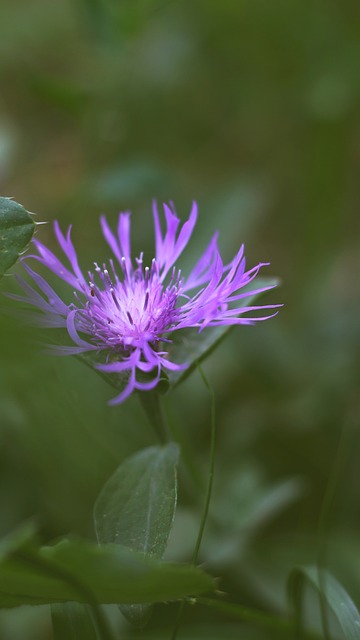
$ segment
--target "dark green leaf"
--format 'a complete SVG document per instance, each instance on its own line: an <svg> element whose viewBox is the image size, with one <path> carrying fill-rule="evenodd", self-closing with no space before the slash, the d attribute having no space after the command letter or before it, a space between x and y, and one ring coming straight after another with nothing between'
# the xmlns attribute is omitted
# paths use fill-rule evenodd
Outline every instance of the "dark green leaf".
<svg viewBox="0 0 360 640"><path fill-rule="evenodd" d="M177 493L176 478L176 466L179 455L179 448L174 442L162 447L151 447L137 453L126 460L120 465L103 489L95 505L94 512L95 529L99 543L119 543L133 550L161 559L165 551L175 513ZM122 612L135 624L143 626L147 619L149 612L147 607L139 605L128 607L121 607Z"/></svg>
<svg viewBox="0 0 360 640"><path fill-rule="evenodd" d="M33 219L23 206L8 198L0 197L0 278L15 263L21 253L25 250L31 239L35 229L35 224Z"/></svg>
<svg viewBox="0 0 360 640"><path fill-rule="evenodd" d="M97 634L89 611L86 605L82 605L74 602L70 602L62 604L52 604L51 611L53 627L54 640L97 640Z"/></svg>
<svg viewBox="0 0 360 640"><path fill-rule="evenodd" d="M344 634L345 640L360 640L360 615L358 610L351 598L341 585L328 571L322 570L320 576L317 566L310 566L297 569L290 574L288 582L288 590L289 596L295 608L300 626L303 594L306 583L310 584L319 594L325 600L325 604L334 614Z"/></svg>
<svg viewBox="0 0 360 640"><path fill-rule="evenodd" d="M45 604L70 601L94 604L128 603L146 603L177 599L207 591L213 588L213 579L202 571L191 566L164 563L119 545L108 544L100 546L82 539L63 540L54 546L40 547L26 541L0 560L0 606L8 608L24 604Z"/></svg>
<svg viewBox="0 0 360 640"><path fill-rule="evenodd" d="M229 326L208 327L199 333L198 329L188 329L180 330L171 334L172 343L168 346L169 360L179 364L187 363L190 365L184 371L172 371L168 372L168 376L171 388L175 386L186 378L196 368L197 364L205 359L218 345L233 328L233 325ZM273 288L278 284L278 280L272 279L260 278L256 280L256 290L263 287ZM261 294L252 294L250 289L249 296L238 306L247 306L253 303L256 298ZM254 291L254 284L252 288Z"/></svg>

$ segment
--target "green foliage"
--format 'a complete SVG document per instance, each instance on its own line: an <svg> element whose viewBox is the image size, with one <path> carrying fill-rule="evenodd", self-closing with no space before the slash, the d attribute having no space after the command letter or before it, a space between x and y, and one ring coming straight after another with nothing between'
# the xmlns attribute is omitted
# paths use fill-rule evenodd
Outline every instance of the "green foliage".
<svg viewBox="0 0 360 640"><path fill-rule="evenodd" d="M0 278L4 275L7 270L16 262L20 254L24 252L31 239L35 229L35 222L29 213L25 210L23 206L8 198L0 197Z"/></svg>
<svg viewBox="0 0 360 640"><path fill-rule="evenodd" d="M174 517L177 497L176 478L176 467L179 455L179 448L174 442L162 447L150 447L135 454L122 463L105 485L96 502L94 510L94 516L96 532L99 543L118 543L140 552L161 559L164 553Z"/></svg>
<svg viewBox="0 0 360 640"><path fill-rule="evenodd" d="M324 532L329 544L328 570L345 585L358 609L360 604L360 563L359 404L360 354L359 224L360 4L355 0L325 3L321 0L265 0L174 2L166 0L21 0L0 3L0 73L3 91L0 107L0 190L65 226L73 223L73 238L85 271L110 256L99 230L98 217L103 211L114 228L119 210L132 210L133 255L143 250L145 262L154 257L151 199L172 200L183 220L194 198L199 202L199 221L192 240L179 265L186 276L217 228L221 253L226 263L244 241L249 268L261 259L272 262L265 275L279 275L285 286L268 294L266 301L286 303L275 321L232 330L203 365L215 391L219 426L213 501L200 555L210 573L220 577L221 601L287 619L289 611L284 586L292 568L315 564L319 513L343 427L349 434ZM70 531L87 539L93 535L91 511L101 488L123 459L156 442L135 395L119 409L106 406L114 391L74 358L45 357L26 323L0 313L0 535L35 513L42 525L45 540L54 540ZM179 435L191 474L180 465L177 511L165 558L189 563L198 529L209 446L209 402L196 372L164 398L173 432ZM199 606L187 607L179 636L185 640L279 639L280 633L225 611ZM0 640L51 640L47 606L0 611ZM156 606L144 638L169 639L175 605ZM319 595L311 587L303 600L304 617L309 627L319 619ZM42 240L57 253L51 224L42 227ZM131 640L140 637L136 629L125 627L118 634ZM7 278L6 290L19 294L15 278ZM39 343L51 341L52 329L41 333ZM2 299L1 308L11 312L12 301ZM194 336L196 344L211 334L206 331ZM64 285L63 296L71 304L72 292ZM330 629L334 638L341 637L341 629Z"/></svg>
<svg viewBox="0 0 360 640"><path fill-rule="evenodd" d="M239 620L251 622L261 627L267 628L268 630L272 629L276 630L279 634L289 634L289 632L294 631L293 622L291 619L284 617L266 613L236 604L208 598L201 597L196 599L198 604L214 610Z"/></svg>
<svg viewBox="0 0 360 640"><path fill-rule="evenodd" d="M104 544L100 547L83 539L64 540L52 546L39 547L31 538L21 536L8 543L0 561L0 607L10 608L25 604L39 604L58 603L70 601L95 605L117 603L146 603L177 599L213 589L213 580L202 571L193 567L162 563L155 559L133 551L122 545Z"/></svg>
<svg viewBox="0 0 360 640"><path fill-rule="evenodd" d="M144 554L159 559L163 557L174 518L177 495L176 468L179 455L179 448L174 442L164 447L150 447L135 454L122 463L105 485L96 502L94 510L94 517L96 533L99 543L117 543ZM138 626L143 626L149 617L150 609L143 605L121 606L122 613Z"/></svg>
<svg viewBox="0 0 360 640"><path fill-rule="evenodd" d="M315 566L310 566L297 569L292 572L288 581L288 590L289 596L295 609L298 622L299 634L302 627L302 602L304 594L304 589L306 585L311 585L316 591L323 602L324 610L323 615L329 616L329 608L333 612L342 630L344 640L360 640L360 615L358 609L349 595L339 582L330 573L324 569L319 569Z"/></svg>
<svg viewBox="0 0 360 640"><path fill-rule="evenodd" d="M97 640L98 637L87 606L72 602L61 604L55 604L51 605L51 610L54 636L54 640Z"/></svg>

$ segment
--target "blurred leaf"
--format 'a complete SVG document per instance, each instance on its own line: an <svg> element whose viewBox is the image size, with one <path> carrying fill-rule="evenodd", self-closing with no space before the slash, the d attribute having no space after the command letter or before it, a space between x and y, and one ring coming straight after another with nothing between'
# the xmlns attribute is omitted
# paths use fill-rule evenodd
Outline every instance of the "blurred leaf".
<svg viewBox="0 0 360 640"><path fill-rule="evenodd" d="M45 604L71 601L94 604L129 603L145 603L179 599L189 595L198 594L212 589L214 585L211 577L200 570L191 566L168 564L140 554L121 545L102 545L101 547L83 539L64 540L53 546L39 547L33 542L20 539L10 550L0 561L0 607L9 608L23 604Z"/></svg>
<svg viewBox="0 0 360 640"><path fill-rule="evenodd" d="M33 92L38 94L41 99L64 110L74 114L81 113L86 97L84 91L59 77L53 75L49 75L33 71L28 75L27 80Z"/></svg>
<svg viewBox="0 0 360 640"><path fill-rule="evenodd" d="M23 206L8 198L0 197L0 279L4 274L16 261L21 253L25 250L31 239L35 229L35 223L29 213L25 210Z"/></svg>
<svg viewBox="0 0 360 640"><path fill-rule="evenodd" d="M219 612L230 617L233 617L243 621L249 621L269 629L275 629L280 633L284 632L288 634L293 628L293 624L292 620L276 615L236 604L208 598L202 597L196 599L198 604L199 604Z"/></svg>
<svg viewBox="0 0 360 640"><path fill-rule="evenodd" d="M201 332L197 329L186 329L173 332L171 336L172 343L170 343L168 348L169 360L178 363L189 363L188 368L182 371L172 371L168 372L170 387L174 387L187 378L196 367L198 363L202 362L219 344L234 327L234 325L229 325L214 327L207 327ZM256 280L256 289L264 287L273 288L279 283L276 279L260 278ZM247 298L241 301L239 308L252 304L257 297L262 294L257 294L251 295L251 289Z"/></svg>
<svg viewBox="0 0 360 640"><path fill-rule="evenodd" d="M111 16L103 0L76 0L79 6L81 25L82 27L86 26L89 31L89 35L91 35L92 41L98 41L105 44L108 40L112 41L112 34L113 30L111 22Z"/></svg>
<svg viewBox="0 0 360 640"><path fill-rule="evenodd" d="M85 23L89 31L92 41L100 44L104 47L116 47L122 44L124 39L130 35L132 31L137 30L143 22L141 14L142 12L141 1L138 0L135 4L131 2L114 2L111 0L77 0L78 5L81 12L80 17L82 24Z"/></svg>
<svg viewBox="0 0 360 640"><path fill-rule="evenodd" d="M150 192L156 193L160 190L163 191L163 184L168 182L171 178L162 167L158 166L146 161L139 161L135 162L130 162L126 165L112 167L107 169L91 179L87 188L93 198L103 206L106 203L114 203L118 206L119 202L125 202L135 197L139 197L140 193L147 194Z"/></svg>
<svg viewBox="0 0 360 640"><path fill-rule="evenodd" d="M51 611L53 627L54 640L97 640L97 634L90 614L86 606L73 602L69 602L62 604L52 604Z"/></svg>
<svg viewBox="0 0 360 640"><path fill-rule="evenodd" d="M324 598L326 605L332 610L344 633L346 640L360 640L360 615L358 610L351 598L341 585L328 571L322 570L320 576L317 566L309 566L296 569L290 574L288 581L288 591L290 599L294 606L297 615L299 630L301 625L302 602L304 589L307 582L319 593L320 598Z"/></svg>
<svg viewBox="0 0 360 640"><path fill-rule="evenodd" d="M219 571L225 566L231 567L234 572L234 556L240 561L239 566L240 573L244 572L244 563L249 557L248 545L266 524L277 518L281 512L303 495L306 487L303 479L294 477L282 480L276 483L266 484L255 466L245 464L242 472L233 471L218 488L213 498L211 511L213 521L217 526L209 529L204 545L203 553L204 557L211 557L212 567ZM218 535L220 529L223 535Z"/></svg>
<svg viewBox="0 0 360 640"><path fill-rule="evenodd" d="M159 559L163 557L174 518L177 498L176 467L179 455L179 448L174 442L162 447L150 447L130 457L121 464L104 487L95 504L94 517L96 533L99 543L119 543L131 549ZM122 613L138 626L144 626L149 616L149 607L143 605L121 607Z"/></svg>
<svg viewBox="0 0 360 640"><path fill-rule="evenodd" d="M3 537L0 541L0 563L5 556L10 556L16 553L20 549L33 545L36 541L36 528L33 522L30 521L25 523L17 529L7 536Z"/></svg>
<svg viewBox="0 0 360 640"><path fill-rule="evenodd" d="M248 534L258 529L272 519L277 517L279 513L303 495L306 487L303 479L298 477L288 478L272 484L266 484L258 468L254 465L247 464L241 471L234 472L227 478L220 488L217 495L214 499L214 517L229 529L242 530Z"/></svg>
<svg viewBox="0 0 360 640"><path fill-rule="evenodd" d="M15 128L12 124L8 123L0 123L0 182L7 178L9 170L11 166L15 156L15 151L17 144L17 132Z"/></svg>

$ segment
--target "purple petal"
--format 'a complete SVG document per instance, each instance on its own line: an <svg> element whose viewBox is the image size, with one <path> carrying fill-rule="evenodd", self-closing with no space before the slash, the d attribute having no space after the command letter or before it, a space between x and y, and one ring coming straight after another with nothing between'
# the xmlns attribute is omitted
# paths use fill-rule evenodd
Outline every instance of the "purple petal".
<svg viewBox="0 0 360 640"><path fill-rule="evenodd" d="M48 268L60 278L67 282L74 289L81 290L81 285L78 280L60 261L48 248L36 239L33 239L33 243L39 252L40 256L31 254L26 256L25 261L31 258L36 260Z"/></svg>
<svg viewBox="0 0 360 640"><path fill-rule="evenodd" d="M192 209L188 220L184 224L180 232L177 240L174 247L173 252L170 257L169 263L167 265L167 269L170 269L177 259L181 254L187 245L189 241L193 231L196 224L198 211L197 204L193 201Z"/></svg>
<svg viewBox="0 0 360 640"><path fill-rule="evenodd" d="M176 235L180 221L172 207L166 204L163 205L166 223L166 228L165 237L162 236L160 221L156 203L154 203L153 208L156 248L156 260L161 272L161 280L163 281L169 271L186 246L190 238L197 220L197 206L194 202L192 208L189 218L184 224L181 229L177 240Z"/></svg>
<svg viewBox="0 0 360 640"><path fill-rule="evenodd" d="M82 339L80 337L75 326L75 320L76 316L79 312L79 309L74 309L68 314L67 319L67 328L69 335L73 341L77 346L82 347L86 349L90 349L94 346L88 343Z"/></svg>
<svg viewBox="0 0 360 640"><path fill-rule="evenodd" d="M241 324L253 324L257 322L266 320L274 317L278 315L278 311L275 313L259 317L246 318L240 317L223 319L219 320L211 321L208 326L238 325Z"/></svg>
<svg viewBox="0 0 360 640"><path fill-rule="evenodd" d="M95 346L88 345L87 347L65 346L59 345L47 345L47 347L44 351L44 353L54 355L64 356L71 355L78 355L82 353L87 352L90 350L99 350L99 348Z"/></svg>
<svg viewBox="0 0 360 640"><path fill-rule="evenodd" d="M41 309L43 312L52 314L59 312L53 308L37 291L22 278L16 274L16 279L19 284L24 291L28 294L28 297L23 300L28 303Z"/></svg>
<svg viewBox="0 0 360 640"><path fill-rule="evenodd" d="M121 257L122 257L120 248L118 242L115 237L115 236L108 225L105 215L101 215L100 220L103 235L105 239L109 245L113 253L117 259L120 264L121 262Z"/></svg>
<svg viewBox="0 0 360 640"><path fill-rule="evenodd" d="M200 286L207 282L210 279L218 251L217 242L218 236L218 232L216 232L210 242L207 248L187 278L182 290L184 292Z"/></svg>
<svg viewBox="0 0 360 640"><path fill-rule="evenodd" d="M155 235L156 259L160 266L163 251L163 240L162 236L158 210L156 201L153 201L153 215Z"/></svg>
<svg viewBox="0 0 360 640"><path fill-rule="evenodd" d="M160 366L159 365L157 372L157 373L153 380L152 380L148 382L142 382L136 381L136 389L143 391L147 391L152 389L158 384L160 376L161 370Z"/></svg>
<svg viewBox="0 0 360 640"><path fill-rule="evenodd" d="M58 221L54 221L54 228L57 239L62 249L69 261L76 276L80 282L85 283L84 277L78 263L77 255L71 240L71 224L69 227L67 233L66 240L60 229Z"/></svg>
<svg viewBox="0 0 360 640"><path fill-rule="evenodd" d="M122 360L117 361L106 364L100 364L96 365L96 368L104 372L109 373L118 373L130 369L134 368L137 364L140 356L139 350L135 350L131 356Z"/></svg>
<svg viewBox="0 0 360 640"><path fill-rule="evenodd" d="M135 369L132 369L127 386L125 388L119 395L109 401L109 405L113 406L114 405L119 404L125 401L131 394L134 391L135 387Z"/></svg>
<svg viewBox="0 0 360 640"><path fill-rule="evenodd" d="M173 371L179 371L184 370L190 365L187 363L177 364L170 361L165 358L160 358L159 360L162 366L167 369Z"/></svg>
<svg viewBox="0 0 360 640"><path fill-rule="evenodd" d="M122 255L125 259L131 263L130 240L130 215L127 211L126 213L120 213L119 217L118 226L118 234Z"/></svg>
<svg viewBox="0 0 360 640"><path fill-rule="evenodd" d="M244 293L229 296L226 300L228 302L232 302L248 297L254 296L272 289L276 287L278 285L274 284L271 284L273 285L270 285L249 291L243 292Z"/></svg>
<svg viewBox="0 0 360 640"><path fill-rule="evenodd" d="M48 284L44 278L32 270L30 266L24 261L23 266L26 271L34 281L41 290L46 296L48 300L50 307L53 307L56 312L65 315L68 313L68 307L55 292L52 287Z"/></svg>

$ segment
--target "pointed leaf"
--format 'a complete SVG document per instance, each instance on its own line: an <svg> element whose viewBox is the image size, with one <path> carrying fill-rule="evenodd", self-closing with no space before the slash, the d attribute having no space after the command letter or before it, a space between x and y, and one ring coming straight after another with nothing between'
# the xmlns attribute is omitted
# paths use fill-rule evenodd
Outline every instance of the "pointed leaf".
<svg viewBox="0 0 360 640"><path fill-rule="evenodd" d="M96 502L94 510L95 529L99 543L116 542L137 551L160 558L163 556L174 517L176 502L176 466L179 455L179 447L174 442L162 447L151 447L141 451L127 459L120 465L104 487Z"/></svg>
<svg viewBox="0 0 360 640"><path fill-rule="evenodd" d="M35 224L33 219L23 206L8 198L0 197L0 279L4 274L16 261L21 253L25 250L31 239L35 229Z"/></svg>
<svg viewBox="0 0 360 640"><path fill-rule="evenodd" d="M95 529L99 543L117 542L136 551L161 559L165 551L169 535L174 519L177 495L176 476L176 466L179 455L179 448L174 442L162 447L151 447L133 455L121 464L104 487L95 505L94 512ZM121 607L122 613L138 626L144 626L149 617L149 608L142 605Z"/></svg>
<svg viewBox="0 0 360 640"><path fill-rule="evenodd" d="M333 612L343 631L345 640L360 640L360 615L358 610L351 598L339 582L326 570L321 570L321 578L317 566L309 566L296 569L290 574L288 582L288 593L297 614L298 622L301 623L301 614L303 593L306 583L310 584L319 593L320 597L324 598L326 604Z"/></svg>
<svg viewBox="0 0 360 640"><path fill-rule="evenodd" d="M168 564L131 550L121 545L105 544L100 547L96 544L80 539L64 540L53 546L37 547L35 543L27 541L10 549L8 554L0 559L0 607L8 608L24 604L46 604L71 601L94 604L147 603L181 599L187 596L197 594L213 589L213 579L202 571L191 566Z"/></svg>

